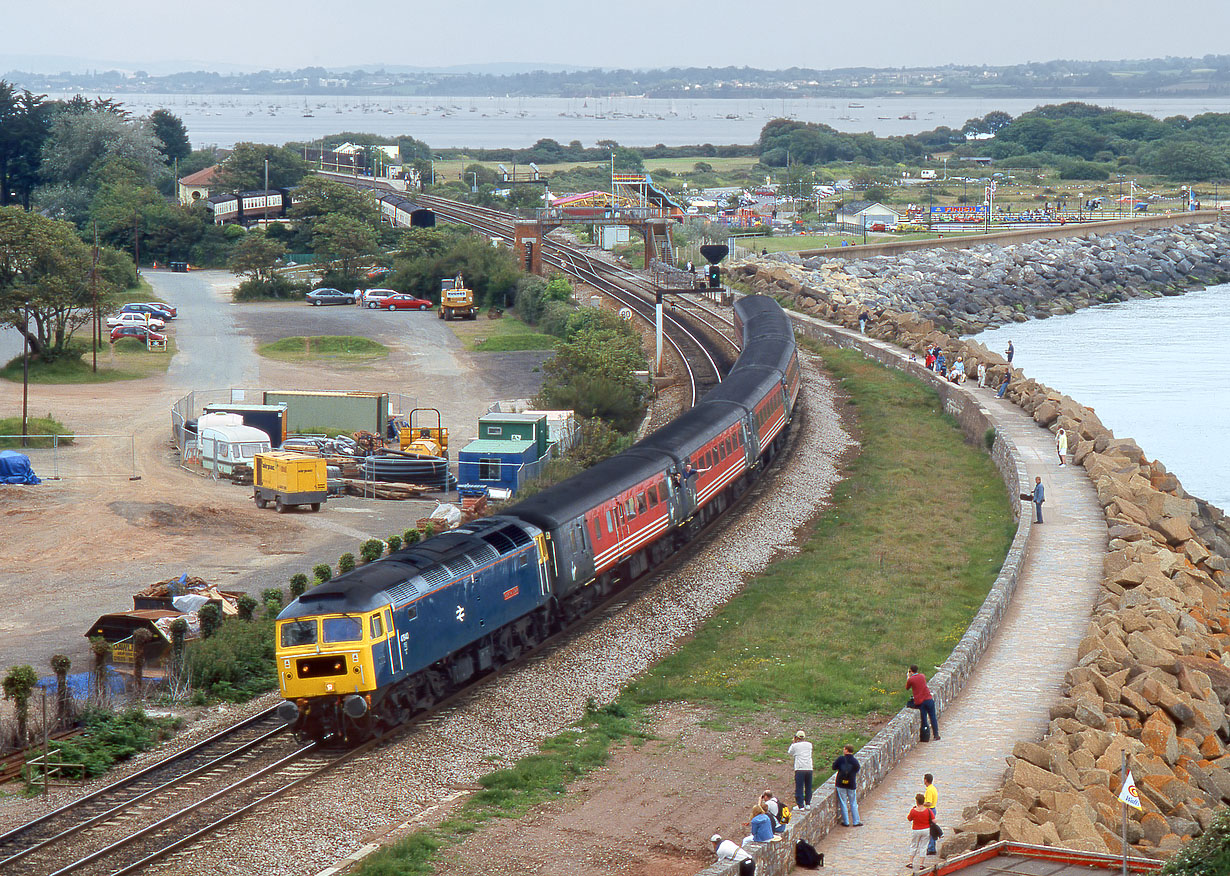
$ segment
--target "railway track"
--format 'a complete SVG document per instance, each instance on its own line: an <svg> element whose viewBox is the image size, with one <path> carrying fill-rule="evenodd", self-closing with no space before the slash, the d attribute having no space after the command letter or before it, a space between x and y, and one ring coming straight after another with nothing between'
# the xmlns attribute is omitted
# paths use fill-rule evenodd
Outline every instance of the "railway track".
<svg viewBox="0 0 1230 876"><path fill-rule="evenodd" d="M738 354L738 345L733 339L733 323L713 309L701 306L688 308L689 313L680 313L677 305L664 312L664 340L680 361L687 375L691 393L689 405L694 405L708 389L720 382ZM622 268L591 257L584 250L544 239L542 257L550 265L598 289L632 311L636 316L652 326L657 324L654 300L656 291L648 280ZM417 200L444 218L461 223L503 240L512 241L514 236L514 217L504 212L431 196L420 196Z"/></svg>
<svg viewBox="0 0 1230 876"><path fill-rule="evenodd" d="M128 872L131 864L168 853L204 827L215 828L234 809L244 805L231 795L209 789L246 787L249 794L269 792L267 776L284 771L270 766L305 760L312 750L295 742L271 709L219 732L183 750L10 831L0 836L0 870L8 876L24 874L113 873Z"/></svg>

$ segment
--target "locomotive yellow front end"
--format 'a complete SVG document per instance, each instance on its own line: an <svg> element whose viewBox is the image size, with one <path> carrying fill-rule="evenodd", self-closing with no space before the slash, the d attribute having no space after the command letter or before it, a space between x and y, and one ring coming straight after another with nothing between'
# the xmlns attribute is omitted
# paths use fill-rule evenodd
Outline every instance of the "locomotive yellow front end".
<svg viewBox="0 0 1230 876"><path fill-rule="evenodd" d="M280 691L284 699L278 713L294 729L319 740L335 733L344 735L345 717L360 722L371 710L371 694L379 685L372 656L373 642L384 640L383 617L378 611L369 618L363 615L318 615L279 620L277 627L277 662Z"/></svg>

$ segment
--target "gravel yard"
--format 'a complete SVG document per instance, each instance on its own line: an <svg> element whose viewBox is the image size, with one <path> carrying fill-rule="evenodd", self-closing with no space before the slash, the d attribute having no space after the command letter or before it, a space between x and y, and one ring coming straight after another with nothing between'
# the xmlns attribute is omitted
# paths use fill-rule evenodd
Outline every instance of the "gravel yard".
<svg viewBox="0 0 1230 876"><path fill-rule="evenodd" d="M838 464L853 443L838 418L834 387L808 356L804 358L805 413L797 423L793 449L780 469L733 519L689 560L665 574L628 603L613 609L564 645L482 686L463 702L423 722L379 753L344 767L292 799L275 803L177 859L173 866L178 873L313 875L372 840L398 834L405 823L431 824L482 775L532 752L539 742L582 716L588 698L609 702L633 676L668 653L741 588L746 577L765 567L779 552L792 550L795 531L823 506L839 476ZM569 873L610 873L613 858L625 856L624 872L643 872L655 857L649 847L657 838L629 820L643 807L644 784L626 790L631 804L591 813L608 827L601 836L577 832L571 845L552 834L551 841L536 846L518 831L520 853L529 857L504 865L509 853L495 826L470 840L477 853L456 856L484 861L484 872L536 872L544 859L560 858ZM611 845L604 854L591 846L604 836ZM483 853L490 832L499 853ZM703 776L708 765L694 763L693 772Z"/></svg>

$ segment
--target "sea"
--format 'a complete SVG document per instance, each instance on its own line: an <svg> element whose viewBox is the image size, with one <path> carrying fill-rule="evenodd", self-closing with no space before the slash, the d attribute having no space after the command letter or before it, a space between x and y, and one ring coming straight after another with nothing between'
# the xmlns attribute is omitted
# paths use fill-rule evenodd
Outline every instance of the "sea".
<svg viewBox="0 0 1230 876"><path fill-rule="evenodd" d="M1230 509L1230 393L1226 390L1230 369L1230 285L1219 285L1181 295L1095 306L1070 314L1003 326L973 336L993 351L1004 352L1010 339L1014 346L1014 364L1031 377L1094 409L1105 426L1121 437L1133 438L1149 458L1159 460L1179 478L1188 493L1207 500L1224 510Z"/></svg>
<svg viewBox="0 0 1230 876"><path fill-rule="evenodd" d="M545 137L566 144L576 139L589 148L604 139L630 146L709 144L753 144L768 121L777 118L822 123L844 132L871 132L879 136L914 134L943 125L959 129L968 120L999 109L1015 116L1055 100L927 97L768 99L652 99L640 97L565 98L353 96L349 95L167 94L87 94L88 97L113 97L139 117L162 107L183 119L194 147L230 147L239 142L275 143L302 142L348 130L388 136L409 135L435 148L473 148L526 147ZM1230 111L1230 97L1102 100L1103 105L1164 117ZM50 98L67 98L73 95L52 93Z"/></svg>

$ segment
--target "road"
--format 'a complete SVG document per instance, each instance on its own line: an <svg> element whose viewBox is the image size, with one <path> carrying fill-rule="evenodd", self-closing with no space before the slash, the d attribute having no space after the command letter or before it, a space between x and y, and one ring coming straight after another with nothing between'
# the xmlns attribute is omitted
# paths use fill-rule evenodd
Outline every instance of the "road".
<svg viewBox="0 0 1230 876"><path fill-rule="evenodd" d="M179 317L171 323L177 351L168 369L167 378L171 387L186 392L193 389L254 385L259 371L259 361L251 339L239 333L236 326L236 305L231 301L230 289L234 281L233 275L223 271L205 271L186 273L155 271L144 274L157 296L178 308Z"/></svg>

